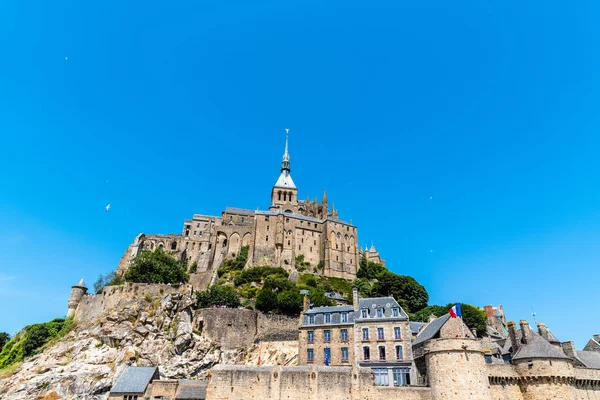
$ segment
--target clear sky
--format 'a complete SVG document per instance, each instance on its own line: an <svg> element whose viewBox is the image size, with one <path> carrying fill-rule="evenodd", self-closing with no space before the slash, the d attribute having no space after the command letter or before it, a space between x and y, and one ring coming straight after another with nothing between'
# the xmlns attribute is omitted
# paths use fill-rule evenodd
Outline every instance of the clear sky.
<svg viewBox="0 0 600 400"><path fill-rule="evenodd" d="M432 305L458 301L480 305L503 304L510 320L530 319L532 308L561 341L574 339L579 349L600 328L599 287L600 279L600 168L599 163L600 31L598 2L534 1L530 2L286 1L69 1L61 2L8 0L0 3L0 329L13 333L24 325L65 315L70 286L83 277L90 287L99 274L114 269L127 246L138 233L180 233L184 220L196 213L219 215L225 206L268 209L271 188L278 176L286 129L290 128L291 170L301 198L322 196L324 187L342 217L358 225L360 244L376 245L392 271L413 276L429 290Z"/></svg>

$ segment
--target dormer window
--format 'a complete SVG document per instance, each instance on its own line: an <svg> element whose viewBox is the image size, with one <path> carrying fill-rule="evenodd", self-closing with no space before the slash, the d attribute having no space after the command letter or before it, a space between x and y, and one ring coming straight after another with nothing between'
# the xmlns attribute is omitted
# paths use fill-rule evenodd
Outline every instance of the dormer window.
<svg viewBox="0 0 600 400"><path fill-rule="evenodd" d="M309 314L308 317L308 323L310 324L314 324L315 322L315 318L314 314Z"/></svg>
<svg viewBox="0 0 600 400"><path fill-rule="evenodd" d="M331 314L329 313L325 313L325 323L330 323L331 321Z"/></svg>
<svg viewBox="0 0 600 400"><path fill-rule="evenodd" d="M400 313L399 315L399 309L397 308L393 308L392 311L392 315L395 317L399 317Z"/></svg>
<svg viewBox="0 0 600 400"><path fill-rule="evenodd" d="M376 311L376 316L379 318L383 318L383 309L379 308Z"/></svg>
<svg viewBox="0 0 600 400"><path fill-rule="evenodd" d="M361 318L368 318L368 309L362 309L361 312Z"/></svg>
<svg viewBox="0 0 600 400"><path fill-rule="evenodd" d="M341 322L343 323L348 322L348 313L346 312L342 312L341 315Z"/></svg>

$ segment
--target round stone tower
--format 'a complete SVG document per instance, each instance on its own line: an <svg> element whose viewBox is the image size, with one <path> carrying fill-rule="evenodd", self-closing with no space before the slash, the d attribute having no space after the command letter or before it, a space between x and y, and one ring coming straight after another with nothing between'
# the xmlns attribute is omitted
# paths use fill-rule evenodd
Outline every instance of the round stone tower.
<svg viewBox="0 0 600 400"><path fill-rule="evenodd" d="M453 338L431 339L426 345L425 352L425 358L427 369L427 376L432 393L432 399L457 400L492 400L486 364L484 358L484 353L481 341L474 339Z"/></svg>
<svg viewBox="0 0 600 400"><path fill-rule="evenodd" d="M83 277L78 283L72 286L71 294L68 301L68 311L66 317L70 317L74 315L78 305L83 297L87 292L87 287L84 282Z"/></svg>

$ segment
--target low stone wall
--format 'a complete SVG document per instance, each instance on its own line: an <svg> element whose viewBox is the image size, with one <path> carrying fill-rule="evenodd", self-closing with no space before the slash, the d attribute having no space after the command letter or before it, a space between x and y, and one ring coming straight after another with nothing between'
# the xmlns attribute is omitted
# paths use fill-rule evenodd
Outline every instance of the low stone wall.
<svg viewBox="0 0 600 400"><path fill-rule="evenodd" d="M393 398L412 400L431 400L430 388L412 387L399 388L374 386L372 375L369 369L346 367L320 367L312 366L290 367L258 367L217 365L211 371L207 392L207 400L278 400L282 399L291 400L387 400Z"/></svg>
<svg viewBox="0 0 600 400"><path fill-rule="evenodd" d="M298 340L298 319L282 316L268 316L256 311L241 309L201 309L196 312L194 320L194 328L199 331L212 342L219 343L222 349L232 349L249 346L258 341L273 341Z"/></svg>

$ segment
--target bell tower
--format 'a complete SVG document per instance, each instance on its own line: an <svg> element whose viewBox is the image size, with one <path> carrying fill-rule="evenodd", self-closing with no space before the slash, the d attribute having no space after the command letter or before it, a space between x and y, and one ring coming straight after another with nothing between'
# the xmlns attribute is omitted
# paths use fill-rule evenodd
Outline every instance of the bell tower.
<svg viewBox="0 0 600 400"><path fill-rule="evenodd" d="M271 204L270 209L272 210L281 209L285 211L288 210L294 212L298 203L297 194L297 189L291 177L290 158L288 150L289 138L289 129L286 129L286 137L285 150L283 155L279 178L273 187L271 197Z"/></svg>

